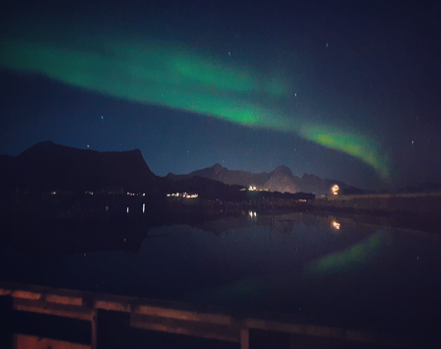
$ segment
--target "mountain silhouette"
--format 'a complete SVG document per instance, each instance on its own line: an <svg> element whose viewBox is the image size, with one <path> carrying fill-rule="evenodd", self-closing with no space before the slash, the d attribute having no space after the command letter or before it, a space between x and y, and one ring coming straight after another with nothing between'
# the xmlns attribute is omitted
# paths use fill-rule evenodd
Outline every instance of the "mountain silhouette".
<svg viewBox="0 0 441 349"><path fill-rule="evenodd" d="M8 197L10 192L18 189L35 193L59 191L72 192L81 192L88 191L92 192L115 193L133 192L160 195L154 197L165 197L165 193L181 192L198 193L201 199L217 199L239 201L243 200L243 193L239 190L243 187L236 185L227 185L219 181L200 176L194 176L177 180L156 176L148 167L139 149L119 152L102 152L86 149L80 149L56 144L50 141L44 141L30 147L16 157L0 155L1 175L0 191Z"/></svg>
<svg viewBox="0 0 441 349"><path fill-rule="evenodd" d="M342 192L347 193L363 193L364 191L348 185L344 182L328 179L324 179L311 174L305 174L300 178L292 173L291 169L285 166L278 166L274 171L270 172L254 173L237 170L230 170L217 163L211 167L195 171L188 174L180 175L169 173L165 178L178 180L195 177L202 177L216 180L231 185L241 185L246 187L255 186L256 189L267 190L274 192L287 193L295 194L300 192L311 193L317 195L330 194L332 185L337 184Z"/></svg>
<svg viewBox="0 0 441 349"><path fill-rule="evenodd" d="M158 177L151 171L145 162L139 149L135 150L118 152L102 152L86 149L79 149L56 144L50 141L44 141L30 147L14 158L2 158L1 162L8 162L5 173L7 187L17 187L31 191L55 191L59 190L74 191L98 191L113 187L119 187L129 191L147 191L152 189L158 181Z"/></svg>
<svg viewBox="0 0 441 349"><path fill-rule="evenodd" d="M126 191L133 192L145 192L161 194L176 192L191 192L198 193L200 198L215 199L213 198L240 200L242 196L237 194L241 188L248 187L275 192L295 194L303 192L318 195L330 193L330 188L335 184L340 185L340 190L353 193L362 191L339 181L325 179L309 174L305 174L300 178L292 173L291 169L285 166L279 166L272 172L253 173L239 170L230 170L219 164L183 175L175 175L170 173L165 177L156 176L148 167L139 149L119 152L114 151L102 152L86 149L80 149L56 144L50 141L44 141L36 144L15 157L4 155L0 155L0 164L2 169L0 177L1 182L0 187L2 191L11 191L17 188L33 192L67 191L118 192Z"/></svg>

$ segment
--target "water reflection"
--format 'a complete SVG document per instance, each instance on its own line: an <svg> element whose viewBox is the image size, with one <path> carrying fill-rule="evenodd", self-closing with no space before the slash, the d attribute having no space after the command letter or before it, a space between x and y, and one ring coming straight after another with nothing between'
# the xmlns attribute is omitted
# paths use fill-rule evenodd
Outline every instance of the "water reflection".
<svg viewBox="0 0 441 349"><path fill-rule="evenodd" d="M330 274L348 272L363 267L367 264L375 263L377 258L383 253L383 249L387 247L391 240L390 235L382 231L379 231L369 236L364 240L358 243L348 247L342 251L334 252L324 256L308 264L305 269L306 273L330 276Z"/></svg>
<svg viewBox="0 0 441 349"><path fill-rule="evenodd" d="M115 240L114 244L99 244L93 249L94 240L90 238L85 246L77 245L74 255L66 246L65 255L50 255L50 248L63 248L60 231L54 230L49 236L56 239L57 246L38 242L35 237L25 248L22 243L26 239L17 237L0 247L0 280L136 296L184 301L221 306L340 318L375 322L382 318L392 324L403 321L423 326L425 316L441 312L436 282L441 274L440 236L356 223L349 218L299 213L276 216L254 215L254 210L240 216L188 224L152 227L136 226L135 230L123 229L124 235L98 230L104 241ZM71 237L64 244L81 243ZM49 255L47 259L39 259L37 253Z"/></svg>
<svg viewBox="0 0 441 349"><path fill-rule="evenodd" d="M332 222L332 227L337 230L340 230L341 226L341 224L335 221Z"/></svg>

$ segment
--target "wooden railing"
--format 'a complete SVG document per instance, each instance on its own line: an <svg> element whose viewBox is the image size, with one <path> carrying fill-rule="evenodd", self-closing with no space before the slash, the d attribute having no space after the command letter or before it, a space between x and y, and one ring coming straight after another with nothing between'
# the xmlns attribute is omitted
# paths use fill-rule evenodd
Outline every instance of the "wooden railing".
<svg viewBox="0 0 441 349"><path fill-rule="evenodd" d="M441 348L440 343L423 343L381 334L314 324L291 317L277 314L267 314L260 316L231 315L219 309L165 301L156 301L133 297L119 296L12 283L0 282L0 296L9 297L11 312L27 312L45 314L66 318L71 318L90 322L91 336L89 344L85 344L63 341L20 333L10 333L12 346L16 348L26 348L30 347L43 348L95 349L105 347L100 337L106 334L100 332L98 321L102 321L109 312L124 315L128 327L214 339L238 343L241 349L273 347L288 348L310 348L327 347L331 344L341 347L342 342L351 347L389 347L416 348L423 347ZM2 317L7 316L8 312L3 312ZM277 346L272 345L277 342Z"/></svg>

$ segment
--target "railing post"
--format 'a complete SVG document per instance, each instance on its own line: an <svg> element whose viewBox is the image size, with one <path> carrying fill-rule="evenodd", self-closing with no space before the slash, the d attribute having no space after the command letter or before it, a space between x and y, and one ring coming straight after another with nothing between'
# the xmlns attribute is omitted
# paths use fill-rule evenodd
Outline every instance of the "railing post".
<svg viewBox="0 0 441 349"><path fill-rule="evenodd" d="M98 312L96 308L93 313L92 319L91 322L91 349L97 349L97 330Z"/></svg>
<svg viewBox="0 0 441 349"><path fill-rule="evenodd" d="M12 348L13 344L13 335L12 337L13 329L12 313L13 305L12 307L13 301L12 297L8 297L2 296L4 297L0 297L0 320L2 324L0 332L0 348Z"/></svg>
<svg viewBox="0 0 441 349"><path fill-rule="evenodd" d="M247 328L240 330L240 339L241 349L249 349L249 329Z"/></svg>

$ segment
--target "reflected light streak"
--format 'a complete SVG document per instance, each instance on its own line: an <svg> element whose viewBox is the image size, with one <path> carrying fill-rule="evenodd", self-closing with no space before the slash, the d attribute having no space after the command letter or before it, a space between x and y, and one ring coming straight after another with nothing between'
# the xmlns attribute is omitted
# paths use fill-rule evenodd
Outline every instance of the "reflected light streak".
<svg viewBox="0 0 441 349"><path fill-rule="evenodd" d="M341 226L341 224L335 221L334 222L333 220L332 225L336 230L340 230Z"/></svg>

